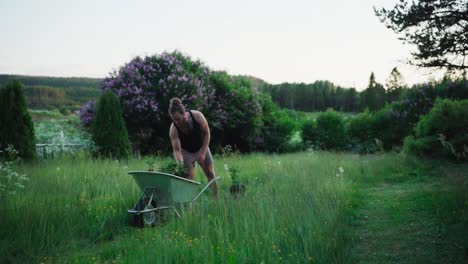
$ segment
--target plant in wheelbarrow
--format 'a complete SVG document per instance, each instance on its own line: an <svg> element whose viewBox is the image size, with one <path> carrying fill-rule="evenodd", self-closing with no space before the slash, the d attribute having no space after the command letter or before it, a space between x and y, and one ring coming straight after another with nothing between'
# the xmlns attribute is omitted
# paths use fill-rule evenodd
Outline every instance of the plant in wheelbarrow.
<svg viewBox="0 0 468 264"><path fill-rule="evenodd" d="M185 174L185 169L184 165L173 160L163 163L163 164L159 169L160 172L168 173L174 175L181 177L183 177Z"/></svg>
<svg viewBox="0 0 468 264"><path fill-rule="evenodd" d="M145 159L145 161L148 166L148 171L154 171L154 167L155 159L153 157L149 157Z"/></svg>

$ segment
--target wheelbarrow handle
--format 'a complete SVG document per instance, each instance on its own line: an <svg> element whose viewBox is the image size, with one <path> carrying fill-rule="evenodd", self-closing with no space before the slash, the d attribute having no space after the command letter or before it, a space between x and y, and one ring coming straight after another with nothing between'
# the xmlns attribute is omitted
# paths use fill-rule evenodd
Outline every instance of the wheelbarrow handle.
<svg viewBox="0 0 468 264"><path fill-rule="evenodd" d="M207 183L205 187L201 190L199 194L194 197L190 204L190 209L192 208L192 204L196 201L201 194L205 192L205 191L211 184L220 179L220 177L215 176L212 180Z"/></svg>

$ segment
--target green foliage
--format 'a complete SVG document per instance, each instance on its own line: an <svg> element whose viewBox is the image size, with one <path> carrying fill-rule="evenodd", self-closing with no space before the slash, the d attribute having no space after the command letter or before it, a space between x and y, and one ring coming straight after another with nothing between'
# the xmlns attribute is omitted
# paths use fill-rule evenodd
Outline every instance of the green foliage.
<svg viewBox="0 0 468 264"><path fill-rule="evenodd" d="M410 63L423 67L441 68L445 68L449 70L459 70L462 72L468 68L466 60L466 56L468 49L466 34L468 23L467 17L468 7L466 0L411 1L407 0L401 0L391 9L385 9L375 10L376 14L385 25L399 35L399 39L411 45L416 46L416 51L411 53L414 59Z"/></svg>
<svg viewBox="0 0 468 264"><path fill-rule="evenodd" d="M309 119L307 120L306 120L302 123L301 132L303 142L311 142L309 143L315 142L316 138L316 123L313 119Z"/></svg>
<svg viewBox="0 0 468 264"><path fill-rule="evenodd" d="M375 120L373 114L366 110L350 119L347 125L347 135L352 145L353 150L362 153L371 153L377 151L377 147L375 143L375 139L376 137L374 129L374 122Z"/></svg>
<svg viewBox="0 0 468 264"><path fill-rule="evenodd" d="M361 94L361 98L362 108L366 108L366 107L371 111L376 111L380 109L385 105L386 97L386 93L385 89L381 84L376 82L375 78L374 73L372 73L369 80L369 84L366 90L364 90Z"/></svg>
<svg viewBox="0 0 468 264"><path fill-rule="evenodd" d="M297 83L284 83L276 85L263 85L261 88L262 91L270 95L275 103L277 103L280 107L310 112L321 111L331 108L341 111L346 111L350 112L359 110L359 103L358 105L359 96L358 92L353 88L344 88L327 81L318 81L311 84Z"/></svg>
<svg viewBox="0 0 468 264"><path fill-rule="evenodd" d="M408 134L411 126L404 123L405 119L396 113L398 112L393 111L391 105L386 106L373 114L373 122L372 131L369 132L375 138L383 142L383 146L385 150L389 150L396 146L401 146L403 142L403 138Z"/></svg>
<svg viewBox="0 0 468 264"><path fill-rule="evenodd" d="M394 67L391 72L386 84L386 101L389 102L397 101L399 98L401 93L406 86L404 82L403 78L401 74L398 70L397 67Z"/></svg>
<svg viewBox="0 0 468 264"><path fill-rule="evenodd" d="M241 172L240 179L248 185L244 196L234 200L229 193L230 182L226 176L219 183L219 199L216 203L211 196L203 194L194 204L191 211L180 209L181 220L168 210L168 221L153 229L139 230L128 227L128 209L133 207L140 194L138 187L128 174L128 170L140 170L146 166L144 160L131 159L125 162L110 160L54 160L41 164L19 164L18 171L33 176L21 196L7 204L0 203L2 218L0 224L0 263L141 263L224 263L231 259L240 263L278 263L280 259L287 263L344 263L353 262L351 257L354 253L375 256L374 251L358 251L354 246L358 243L369 245L375 243L379 252L397 254L387 242L401 243L414 239L408 234L408 222L400 216L412 215L416 227L429 228L427 240L419 240L417 245L409 248L417 248L421 241L429 241L439 249L448 232L455 232L461 236L450 244L449 260L464 256L464 249L453 245L463 245L466 226L462 220L466 219L466 185L459 193L445 185L440 185L440 175L434 167L419 171L421 161L417 160L415 166L409 164L403 156L390 154L361 156L349 154L318 152L278 155L251 154L239 156L236 163ZM397 219L404 224L398 237L385 231L396 228L362 210L369 203L379 217L382 208L393 224ZM404 198L414 190L425 191L439 190L420 197L418 206L400 206ZM358 213L364 213L365 229L375 234L371 240L359 240L356 223ZM383 204L367 199L368 188L371 183L380 183L372 189L385 191ZM367 226L376 223L385 228L378 234ZM383 255L372 263L381 263L396 256ZM198 169L195 176L198 181L207 181L202 172ZM222 162L214 162L216 172L224 171ZM425 185L410 185L418 179L428 179ZM434 214L444 217L444 222L432 222ZM417 250L436 254L431 247ZM428 172L436 171L438 177L428 178ZM428 217L416 217L419 211ZM453 164L449 164L445 169L453 169ZM460 177L467 173L457 172Z"/></svg>
<svg viewBox="0 0 468 264"><path fill-rule="evenodd" d="M101 93L99 89L91 87L76 87L72 89L64 87L35 86L25 86L25 93L28 108L37 109L50 109L48 110L58 109L62 112L76 110L87 101L93 99L98 99Z"/></svg>
<svg viewBox="0 0 468 264"><path fill-rule="evenodd" d="M420 155L438 158L445 158L463 160L468 160L468 100L454 101L447 99L437 99L434 106L428 114L423 116L415 128L415 133L414 137L408 137L405 141L405 149L410 152Z"/></svg>
<svg viewBox="0 0 468 264"><path fill-rule="evenodd" d="M99 101L96 116L92 130L92 138L97 146L99 154L106 157L119 158L130 158L130 145L128 139L128 135L124 120L123 118L119 100L110 90L102 95Z"/></svg>
<svg viewBox="0 0 468 264"><path fill-rule="evenodd" d="M25 189L24 183L30 180L26 175L18 173L15 167L20 159L18 156L18 152L10 145L5 149L0 151L0 155L4 157L4 161L0 161L0 202L2 202L7 195L15 195L19 191Z"/></svg>
<svg viewBox="0 0 468 264"><path fill-rule="evenodd" d="M376 138L383 141L385 149L390 149L394 147L403 145L404 138L412 133L414 127L417 123L422 115L427 114L433 106L434 102L437 97L455 99L468 99L468 80L451 80L447 79L437 83L415 85L413 88L404 90L399 101L396 101L380 110L375 115L374 131Z"/></svg>
<svg viewBox="0 0 468 264"><path fill-rule="evenodd" d="M100 79L84 78L71 78L49 77L42 77L14 75L0 75L0 85L9 83L14 80L18 80L24 84L24 92L28 108L37 109L46 109L51 110L60 108L62 112L78 110L81 105L90 100L97 100L101 94L101 90L99 89Z"/></svg>
<svg viewBox="0 0 468 264"><path fill-rule="evenodd" d="M261 128L262 112L260 111L259 96L252 87L250 82L247 78L239 77L233 78L225 72L210 72L208 83L214 88L214 94L213 98L224 98L210 104L211 106L204 114L208 121L211 129L211 144L218 147L227 145L231 145L242 151L249 151L253 141L258 134ZM220 102L224 105L220 108L217 106Z"/></svg>
<svg viewBox="0 0 468 264"><path fill-rule="evenodd" d="M15 81L0 89L0 149L3 149L10 145L19 152L19 157L25 160L32 160L36 158L36 149L34 135L34 127L30 116L27 110L21 83L17 81Z"/></svg>
<svg viewBox="0 0 468 264"><path fill-rule="evenodd" d="M101 81L101 79L93 78L81 78L73 77L69 78L63 77L48 77L34 76L14 75L10 75L0 74L0 86L11 82L17 80L24 84L26 86L46 86L60 88L68 88L75 89L81 87L90 87L98 89Z"/></svg>
<svg viewBox="0 0 468 264"><path fill-rule="evenodd" d="M65 119L46 119L34 122L35 134L36 142L43 144L55 144L68 143L89 145L91 142L91 136L85 131L80 128L78 117L73 115Z"/></svg>
<svg viewBox="0 0 468 264"><path fill-rule="evenodd" d="M315 143L319 148L327 150L342 150L346 148L347 140L346 136L345 125L343 117L338 113L332 110L327 111L322 113L317 117L316 124L316 138Z"/></svg>
<svg viewBox="0 0 468 264"><path fill-rule="evenodd" d="M262 106L262 111L263 115L262 118L263 124L259 135L256 140L256 144L259 144L258 148L264 151L271 152L284 152L288 150L288 143L292 136L296 125L293 119L284 111L279 110L277 106L272 102L270 97L265 95L260 95L260 103Z"/></svg>
<svg viewBox="0 0 468 264"><path fill-rule="evenodd" d="M167 161L160 166L159 170L160 172L172 174L181 177L185 177L186 169L183 163L179 163L172 159L168 161Z"/></svg>

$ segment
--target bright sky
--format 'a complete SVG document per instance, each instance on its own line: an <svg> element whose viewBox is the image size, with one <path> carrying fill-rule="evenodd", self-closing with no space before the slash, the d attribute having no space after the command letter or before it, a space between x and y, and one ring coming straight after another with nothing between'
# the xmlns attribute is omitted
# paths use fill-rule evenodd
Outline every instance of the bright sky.
<svg viewBox="0 0 468 264"><path fill-rule="evenodd" d="M282 1L252 0L107 0L82 0L78 1L60 0L0 0L0 73L8 74L40 75L66 77L104 77L136 56L151 55L177 49L193 58L201 60L212 69L225 70L231 74L252 75L274 84L284 82L302 82L309 83L319 80L329 80L336 84L361 90L366 87L371 71L375 73L377 82L385 83L393 67L397 66L408 84L418 83L429 79L429 75L404 63L409 56L410 47L403 44L392 31L386 28L374 14L373 7L391 7L399 0L286 0Z"/></svg>

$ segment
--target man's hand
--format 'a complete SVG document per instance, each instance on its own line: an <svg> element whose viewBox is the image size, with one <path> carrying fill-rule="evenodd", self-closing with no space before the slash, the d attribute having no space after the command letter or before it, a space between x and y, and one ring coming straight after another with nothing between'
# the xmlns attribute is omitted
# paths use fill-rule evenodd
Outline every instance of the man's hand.
<svg viewBox="0 0 468 264"><path fill-rule="evenodd" d="M197 159L200 164L204 164L206 153L207 152L200 151L200 153L198 155L198 159Z"/></svg>

